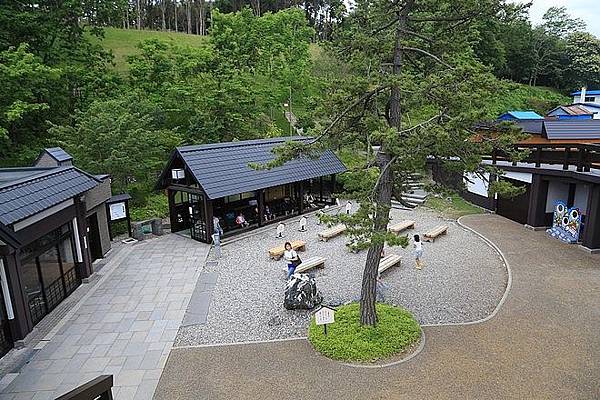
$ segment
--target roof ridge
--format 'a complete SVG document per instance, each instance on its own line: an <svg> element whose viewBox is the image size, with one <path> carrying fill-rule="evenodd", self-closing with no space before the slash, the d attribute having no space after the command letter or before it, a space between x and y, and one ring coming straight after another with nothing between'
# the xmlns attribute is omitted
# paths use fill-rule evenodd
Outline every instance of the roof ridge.
<svg viewBox="0 0 600 400"><path fill-rule="evenodd" d="M297 136L277 137L273 138L253 139L240 141L236 141L217 143L211 143L196 145L181 146L176 148L180 153L183 152L199 151L220 148L231 148L255 145L264 144L269 144L281 142L308 140L312 138L308 136L295 135Z"/></svg>
<svg viewBox="0 0 600 400"><path fill-rule="evenodd" d="M13 186L19 186L31 182L45 178L60 173L65 172L69 170L74 169L78 170L78 168L71 166L60 166L56 167L52 167L40 172L39 174L30 175L16 180L7 182L4 184L0 184L0 190L4 190ZM84 173L89 176L90 175L80 170L79 171Z"/></svg>

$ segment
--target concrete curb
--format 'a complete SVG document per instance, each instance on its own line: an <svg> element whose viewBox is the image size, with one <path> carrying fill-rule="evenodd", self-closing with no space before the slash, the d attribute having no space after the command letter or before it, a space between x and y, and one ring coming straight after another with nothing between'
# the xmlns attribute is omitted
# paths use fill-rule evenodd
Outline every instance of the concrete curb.
<svg viewBox="0 0 600 400"><path fill-rule="evenodd" d="M487 237L466 225L461 221L464 217L468 217L468 215L460 217L456 222L459 226L473 233L479 237L493 249L495 250L500 257L507 271L507 284L504 293L499 302L491 314L484 318L467 322L450 323L428 324L424 324L420 326L425 327L455 326L467 326L482 323L488 321L496 316L496 315L502 307L508 297L512 284L512 271L507 259L504 254L496 244L495 244L489 239Z"/></svg>

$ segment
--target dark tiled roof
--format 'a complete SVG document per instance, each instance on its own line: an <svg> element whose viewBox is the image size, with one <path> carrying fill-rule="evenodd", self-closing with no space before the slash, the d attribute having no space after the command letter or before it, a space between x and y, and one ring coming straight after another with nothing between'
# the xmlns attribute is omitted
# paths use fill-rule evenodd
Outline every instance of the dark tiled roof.
<svg viewBox="0 0 600 400"><path fill-rule="evenodd" d="M113 196L108 200L105 202L108 204L116 203L124 201L130 200L133 198L127 193L123 193L125 194L118 194Z"/></svg>
<svg viewBox="0 0 600 400"><path fill-rule="evenodd" d="M73 157L62 149L63 148L57 147L53 147L55 148L47 148L43 150L46 152L56 160L56 161L61 162L74 159L73 158Z"/></svg>
<svg viewBox="0 0 600 400"><path fill-rule="evenodd" d="M544 122L543 136L549 139L600 139L600 120L548 120Z"/></svg>
<svg viewBox="0 0 600 400"><path fill-rule="evenodd" d="M326 150L317 160L305 157L292 160L279 167L268 170L258 170L251 168L249 164L263 164L275 158L271 150L289 140L307 140L311 138L303 137L288 137L283 138L266 139L182 147L178 148L177 152L181 157L209 198L214 199L226 196L304 180L332 174L345 172L346 168L333 152Z"/></svg>
<svg viewBox="0 0 600 400"><path fill-rule="evenodd" d="M544 122L544 120L519 120L517 121L513 121L524 131L522 132L533 134L540 134L542 133L542 129Z"/></svg>
<svg viewBox="0 0 600 400"><path fill-rule="evenodd" d="M98 181L91 176L74 167L57 167L5 183L0 183L0 223L10 225L42 211L80 194L96 186ZM0 169L0 176L6 170ZM31 170L40 170L38 167Z"/></svg>
<svg viewBox="0 0 600 400"><path fill-rule="evenodd" d="M10 183L15 181L24 179L40 174L42 174L53 169L55 167L17 167L13 168L0 168L0 188Z"/></svg>

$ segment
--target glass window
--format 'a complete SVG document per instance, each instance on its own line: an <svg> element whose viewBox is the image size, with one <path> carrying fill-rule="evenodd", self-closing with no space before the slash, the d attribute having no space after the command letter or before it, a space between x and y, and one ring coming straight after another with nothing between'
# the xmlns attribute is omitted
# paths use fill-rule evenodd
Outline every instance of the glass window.
<svg viewBox="0 0 600 400"><path fill-rule="evenodd" d="M65 293L58 253L58 248L55 246L45 252L38 257L42 279L44 285L45 293L49 309L52 309L65 298Z"/></svg>

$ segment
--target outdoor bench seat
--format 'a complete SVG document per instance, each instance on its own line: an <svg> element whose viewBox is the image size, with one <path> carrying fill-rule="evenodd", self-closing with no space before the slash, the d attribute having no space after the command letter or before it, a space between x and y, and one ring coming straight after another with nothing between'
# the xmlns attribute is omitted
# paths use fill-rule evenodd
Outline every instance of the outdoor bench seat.
<svg viewBox="0 0 600 400"><path fill-rule="evenodd" d="M388 228L389 232L393 233L398 234L405 230L409 229L413 229L415 226L415 221L411 220L404 220L400 222L392 225Z"/></svg>
<svg viewBox="0 0 600 400"><path fill-rule="evenodd" d="M319 233L318 234L320 240L325 241L325 242L332 238L333 238L343 233L347 229L345 225L341 224L334 226L323 231Z"/></svg>
<svg viewBox="0 0 600 400"><path fill-rule="evenodd" d="M302 260L301 264L298 265L295 271L295 273L301 273L306 272L306 271L320 266L324 267L324 264L326 260L325 258L317 256L315 256L304 260Z"/></svg>
<svg viewBox="0 0 600 400"><path fill-rule="evenodd" d="M277 260L279 260L283 255L285 250L284 245L282 245L272 248L268 251L269 253L270 258ZM300 251L305 251L306 242L301 240L295 240L289 243L291 244L293 250Z"/></svg>
<svg viewBox="0 0 600 400"><path fill-rule="evenodd" d="M424 236L427 240L432 242L437 238L442 235L444 235L447 233L448 227L447 225L439 225L425 233Z"/></svg>
<svg viewBox="0 0 600 400"><path fill-rule="evenodd" d="M380 261L378 269L378 275L379 275L388 269L397 264L399 265L401 262L401 256L396 254L389 254L391 255L386 256L382 259Z"/></svg>

